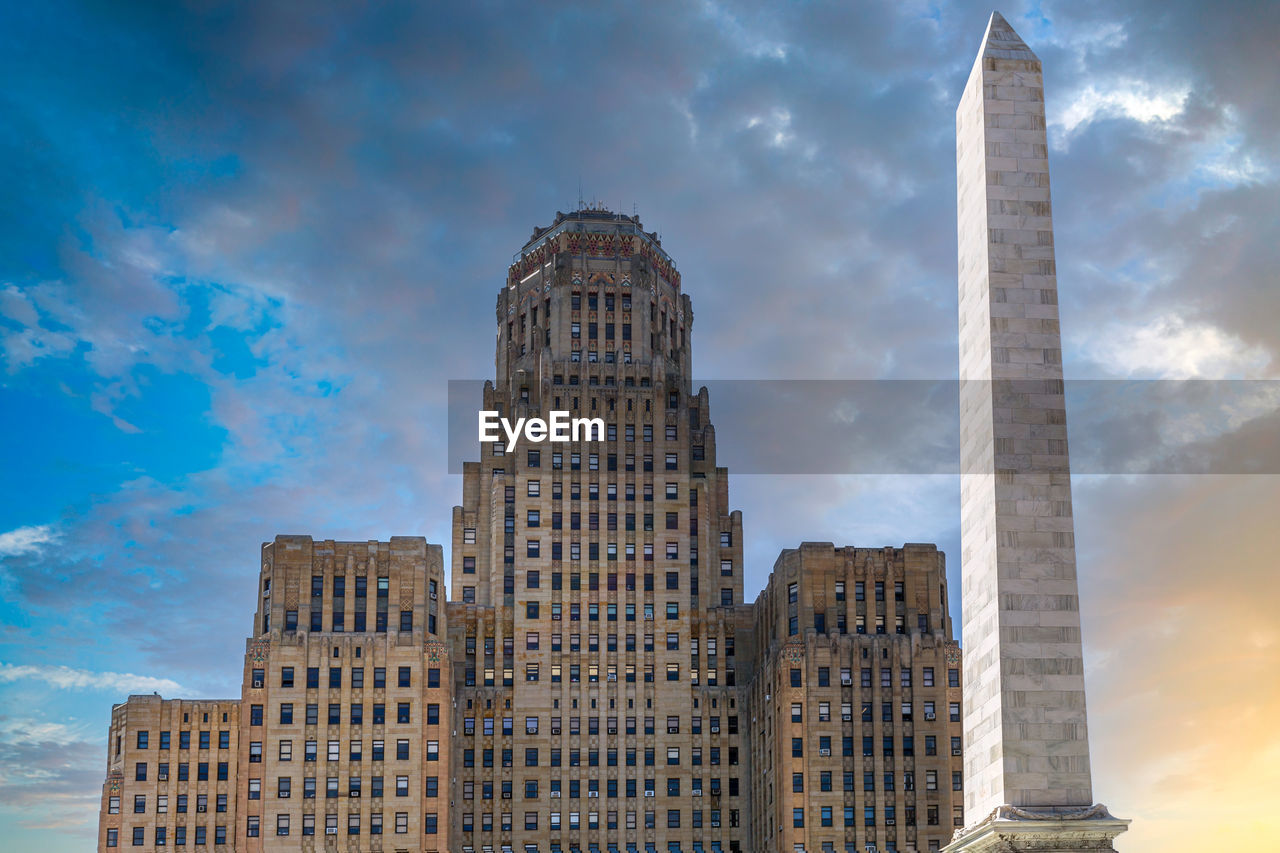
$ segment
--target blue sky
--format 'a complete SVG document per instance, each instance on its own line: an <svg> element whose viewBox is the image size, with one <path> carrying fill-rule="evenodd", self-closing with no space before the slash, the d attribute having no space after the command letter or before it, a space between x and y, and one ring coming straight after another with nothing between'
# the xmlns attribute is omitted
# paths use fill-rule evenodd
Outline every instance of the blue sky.
<svg viewBox="0 0 1280 853"><path fill-rule="evenodd" d="M695 304L694 372L705 379L942 379L956 375L954 109L991 9L974 3L429 5L126 4L49 2L0 9L0 299L0 829L16 849L84 850L95 827L110 704L133 692L234 697L252 609L258 545L280 532L357 539L419 534L444 545L460 482L445 470L446 381L492 374L493 300L514 250L582 193L659 229ZM1280 19L1276 4L1162 2L1009 4L1001 10L1044 61L1067 376L1074 378L1277 378L1280 304L1280 82L1274 57ZM1192 817L1210 809L1234 826L1236 849L1272 849L1280 835L1263 794L1280 783L1280 741L1267 721L1280 713L1280 638L1276 477L1077 477L1076 498L1097 797L1136 822L1123 851L1209 843ZM958 578L958 486L952 477L738 477L732 500L745 512L749 594L755 594L780 549L807 539L871 546L934 540ZM1280 399L1264 392L1229 415L1230 428L1275 445ZM1206 437L1182 421L1158 436L1163 450Z"/></svg>

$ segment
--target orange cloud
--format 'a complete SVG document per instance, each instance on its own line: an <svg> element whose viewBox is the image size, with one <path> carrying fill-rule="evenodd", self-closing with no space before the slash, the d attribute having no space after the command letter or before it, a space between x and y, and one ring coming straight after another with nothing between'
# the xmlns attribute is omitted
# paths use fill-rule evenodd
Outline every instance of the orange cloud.
<svg viewBox="0 0 1280 853"><path fill-rule="evenodd" d="M1123 853L1187 850L1273 851L1280 848L1280 816L1275 793L1280 787L1280 580L1276 564L1280 541L1276 510L1280 505L1280 477L1191 476L1095 479L1077 478L1077 524L1088 674L1095 797L1135 823L1117 844Z"/></svg>

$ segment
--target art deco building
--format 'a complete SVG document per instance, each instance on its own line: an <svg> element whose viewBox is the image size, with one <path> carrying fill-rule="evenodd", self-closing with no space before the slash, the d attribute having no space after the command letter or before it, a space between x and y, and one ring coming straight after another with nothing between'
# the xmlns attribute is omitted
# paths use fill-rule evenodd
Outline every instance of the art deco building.
<svg viewBox="0 0 1280 853"><path fill-rule="evenodd" d="M718 466L708 393L690 386L692 307L672 259L635 217L580 209L533 233L498 296L496 374L475 405L513 419L564 411L604 422L604 436L564 443L483 444L481 460L464 465L462 505L454 508L448 604L440 547L412 537L356 544L285 535L263 546L258 611L247 643L241 701L215 703L133 697L113 710L98 848L184 846L229 850L578 851L900 851L940 849L961 820L959 648L952 640L943 555L929 544L866 550L812 542L782 554L755 605L743 603L743 519L729 504L727 470Z"/></svg>

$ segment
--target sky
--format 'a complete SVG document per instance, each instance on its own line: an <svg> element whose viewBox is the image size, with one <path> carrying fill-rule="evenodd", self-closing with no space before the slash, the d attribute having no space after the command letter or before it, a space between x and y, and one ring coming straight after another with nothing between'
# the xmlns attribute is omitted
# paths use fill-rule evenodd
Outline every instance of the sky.
<svg viewBox="0 0 1280 853"><path fill-rule="evenodd" d="M359 540L418 534L449 547L450 509L461 497L445 453L447 382L493 374L494 300L518 247L581 196L640 217L675 259L694 305L694 376L703 379L950 379L957 376L954 111L992 8L971 2L536 4L76 4L54 1L3 4L0 13L0 309L0 830L10 850L83 851L95 832L110 706L136 691L188 697L237 697L261 544L280 532ZM1074 2L1008 2L1000 10L1044 62L1065 369L1068 380L1280 379L1280 64L1280 3ZM1280 467L1259 475L1090 473L1073 481L1096 800L1135 822L1117 844L1122 853L1198 849L1273 850L1280 845L1280 614ZM731 479L731 501L744 512L748 599L761 587L780 549L808 540L872 546L935 541L946 553L953 588L959 579L959 485L951 474L745 475ZM1280 431L1280 396L1265 382L1248 399L1150 423L1140 445L1154 456L1232 441L1274 450Z"/></svg>

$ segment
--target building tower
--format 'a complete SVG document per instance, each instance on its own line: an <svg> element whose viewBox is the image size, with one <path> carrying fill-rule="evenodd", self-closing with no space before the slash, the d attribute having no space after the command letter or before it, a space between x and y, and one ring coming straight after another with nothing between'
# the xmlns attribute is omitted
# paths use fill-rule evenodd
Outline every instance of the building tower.
<svg viewBox="0 0 1280 853"><path fill-rule="evenodd" d="M237 785L239 819L234 849L243 853L303 849L316 837L315 847L358 849L365 838L373 845L385 837L391 850L413 837L415 850L449 850L450 843L440 780L449 778L448 729L452 684L447 656L442 548L419 537L392 537L389 541L345 542L283 535L264 545L253 634L246 644L241 697Z"/></svg>
<svg viewBox="0 0 1280 853"><path fill-rule="evenodd" d="M961 417L965 774L967 828L948 849L1047 850L1104 849L1128 826L1092 801L1052 223L1041 63L998 12L993 14L957 111L957 138Z"/></svg>
<svg viewBox="0 0 1280 853"><path fill-rule="evenodd" d="M547 417L554 410L605 421L604 440L519 445L509 454L500 443L483 444L481 461L463 466L463 505L454 508L450 622L458 679L451 806L455 843L466 849L609 850L613 849L742 850L747 800L738 726L737 637L743 591L741 515L728 508L727 472L717 466L707 395L690 389L691 305L670 256L636 218L591 208L557 216L552 226L536 230L513 264L497 302L496 382L485 382L483 408L510 417Z"/></svg>
<svg viewBox="0 0 1280 853"><path fill-rule="evenodd" d="M751 834L748 849L760 853L865 853L870 850L921 853L939 850L963 822L960 654L947 608L945 558L936 546L909 543L899 548L836 548L830 543L808 542L780 554L767 585L755 602L750 657L755 667L744 703L750 712Z"/></svg>
<svg viewBox="0 0 1280 853"><path fill-rule="evenodd" d="M562 215L526 243L498 299L497 382L486 382L480 404L511 419L560 413L601 419L602 433L563 443L484 444L480 461L463 466L463 506L454 507L451 594L446 602L442 549L415 536L356 543L283 535L262 546L252 633L246 641L239 700L197 701L134 695L112 710L98 849L212 845L218 851L367 850L480 853L665 853L937 851L962 821L961 657L948 612L944 555L931 545L855 549L810 541L783 552L756 603L744 604L742 519L728 508L727 471L718 466L706 390L690 388L690 305L673 262L637 219L592 209Z"/></svg>

